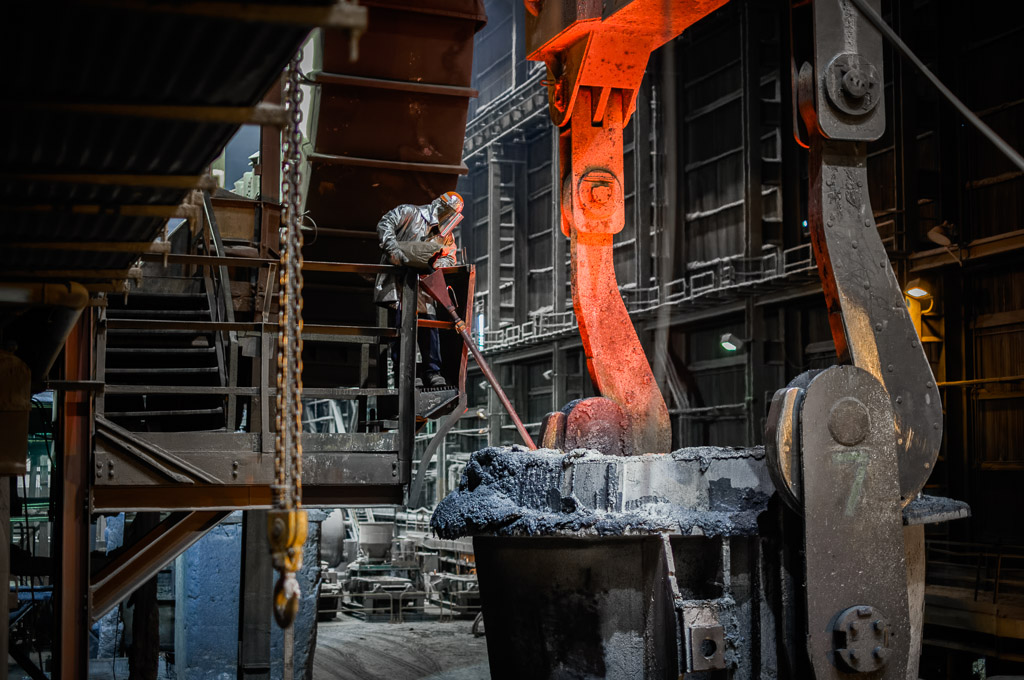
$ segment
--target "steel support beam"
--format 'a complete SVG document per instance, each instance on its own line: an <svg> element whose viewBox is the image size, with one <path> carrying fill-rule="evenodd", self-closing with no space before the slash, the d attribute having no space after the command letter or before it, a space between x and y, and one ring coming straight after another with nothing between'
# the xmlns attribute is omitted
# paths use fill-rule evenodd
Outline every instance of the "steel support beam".
<svg viewBox="0 0 1024 680"><path fill-rule="evenodd" d="M126 487L99 487L93 490L93 508L95 512L205 510L236 510L269 509L272 501L269 484L260 485L167 487L140 486ZM402 488L396 484L370 484L362 486L323 485L317 486L303 485L303 507L334 507L341 505L368 506L401 504L403 500Z"/></svg>
<svg viewBox="0 0 1024 680"><path fill-rule="evenodd" d="M147 12L225 19L239 21L310 27L365 29L367 25L367 9L353 2L340 1L332 5L318 6L278 3L182 1L89 0L88 4L100 7Z"/></svg>
<svg viewBox="0 0 1024 680"><path fill-rule="evenodd" d="M0 578L2 583L10 583L10 548L11 544L10 501L10 485L7 477L0 477ZM0 658L6 660L8 655L9 629L9 618L3 620L3 624L0 628ZM0 665L0 680L8 680L8 665L6 661Z"/></svg>
<svg viewBox="0 0 1024 680"><path fill-rule="evenodd" d="M651 277L651 213L652 199L650 187L652 175L652 151L651 147L652 111L648 87L638 89L636 112L632 118L634 166L633 170L634 192L633 219L635 243L636 271L636 285L640 288L650 287Z"/></svg>
<svg viewBox="0 0 1024 680"><path fill-rule="evenodd" d="M498 157L500 147L493 146L488 149L487 172L487 280L486 330L495 331L501 329L501 296L500 285L501 255L500 251L501 195L501 165ZM488 445L497 445L501 443L501 407L495 391L489 388L487 392L488 418Z"/></svg>
<svg viewBox="0 0 1024 680"><path fill-rule="evenodd" d="M1015 254L1024 249L1024 230L1019 230L974 240L962 247L953 246L948 249L942 248L914 253L909 258L910 272L913 273L960 264L972 263L979 259L1003 255Z"/></svg>
<svg viewBox="0 0 1024 680"><path fill-rule="evenodd" d="M179 205L152 205L120 204L115 203L106 205L92 204L28 204L24 205L8 204L0 206L0 213L13 212L72 213L70 214L136 217L173 217L188 218L194 213L186 207ZM86 242L75 242L80 249L90 244ZM40 247L55 248L54 244L43 243ZM22 247L29 247L29 244L19 243L10 243Z"/></svg>
<svg viewBox="0 0 1024 680"><path fill-rule="evenodd" d="M551 191L552 201L551 226L553 247L552 252L553 262L553 311L557 313L565 312L566 308L567 270L566 264L567 248L567 240L561 235L561 198L562 190L560 174L555 160L559 157L560 139L560 130L552 125L550 129L552 147L551 152L552 163L551 168L551 178L552 182ZM556 408L560 408L563 402L556 402Z"/></svg>
<svg viewBox="0 0 1024 680"><path fill-rule="evenodd" d="M88 654L87 582L89 570L88 470L91 441L90 435L92 394L84 391L68 391L61 394L59 425L61 452L58 465L60 483L59 498L58 554L55 561L59 565L58 573L56 613L57 617L55 653L57 668L52 677L64 680L75 680L85 677ZM92 360L93 316L85 312L69 334L65 346L64 377L70 380L86 380L91 378Z"/></svg>
<svg viewBox="0 0 1024 680"><path fill-rule="evenodd" d="M0 181L11 182L59 183L114 186L183 189L216 189L218 185L216 180L208 175L182 175L136 174L78 173L0 173Z"/></svg>
<svg viewBox="0 0 1024 680"><path fill-rule="evenodd" d="M746 0L740 9L742 42L741 46L742 108L744 147L744 193L745 253L748 258L761 257L763 240L762 173L761 147L760 30L757 9L752 0ZM745 309L745 336L750 339L747 347L745 376L746 382L747 422L746 442L749 447L760 442L764 427L762 420L766 410L764 401L765 383L765 333L764 310L755 306L752 298L747 299Z"/></svg>
<svg viewBox="0 0 1024 680"><path fill-rule="evenodd" d="M320 85L339 85L347 87L356 87L407 92L419 94L456 96L454 97L476 98L479 92L474 88L410 81L405 81L366 77L326 72L319 70L315 70L306 75L306 83Z"/></svg>
<svg viewBox="0 0 1024 680"><path fill-rule="evenodd" d="M416 410L415 380L416 372L416 328L418 293L419 291L418 276L414 270L406 269L401 279L401 311L399 345L399 364L397 372L396 386L399 392L398 407L399 428L397 446L398 454L396 482L403 485L411 483L412 461L415 446Z"/></svg>
<svg viewBox="0 0 1024 680"><path fill-rule="evenodd" d="M167 105L159 104L106 104L100 103L31 101L20 103L25 110L101 115L106 116L190 121L204 123L223 123L237 125L263 125L275 127L282 127L288 124L288 116L282 106L261 103L254 106Z"/></svg>
<svg viewBox="0 0 1024 680"><path fill-rule="evenodd" d="M90 578L89 594L91 622L95 622L159 571L226 517L228 513L221 511L194 511L170 515Z"/></svg>
<svg viewBox="0 0 1024 680"><path fill-rule="evenodd" d="M270 680L271 663L270 652L270 626L272 610L272 590L269 586L273 581L274 574L267 534L267 511L263 510L245 511L243 516L242 537L241 591L239 620L239 643L238 680Z"/></svg>
<svg viewBox="0 0 1024 680"><path fill-rule="evenodd" d="M266 258L252 258L228 256L218 256L183 254L170 254L165 261L170 264L187 264L201 266L220 266L257 268L266 266L279 264L277 260ZM337 262L303 260L303 272L320 272L362 274L392 273L397 269L391 265ZM144 255L142 260L153 262L164 262L164 255Z"/></svg>

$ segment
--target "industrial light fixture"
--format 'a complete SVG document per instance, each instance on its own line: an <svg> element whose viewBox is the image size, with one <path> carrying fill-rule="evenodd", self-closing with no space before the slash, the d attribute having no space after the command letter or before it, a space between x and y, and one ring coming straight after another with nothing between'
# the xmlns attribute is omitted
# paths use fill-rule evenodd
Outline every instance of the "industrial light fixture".
<svg viewBox="0 0 1024 680"><path fill-rule="evenodd" d="M740 350L748 340L740 338L732 333L724 333L720 339L720 344L723 349L730 352L734 352Z"/></svg>
<svg viewBox="0 0 1024 680"><path fill-rule="evenodd" d="M948 228L948 222L944 222L930 229L926 235L929 241L944 247L948 247L953 243Z"/></svg>
<svg viewBox="0 0 1024 680"><path fill-rule="evenodd" d="M944 221L929 230L926 234L926 238L930 241L944 248L957 262L962 268L963 261L959 254L953 251L951 246L953 241L953 226L948 221Z"/></svg>
<svg viewBox="0 0 1024 680"><path fill-rule="evenodd" d="M921 301L932 299L932 295L931 293L921 279L915 278L907 283L904 289L904 293L911 298Z"/></svg>

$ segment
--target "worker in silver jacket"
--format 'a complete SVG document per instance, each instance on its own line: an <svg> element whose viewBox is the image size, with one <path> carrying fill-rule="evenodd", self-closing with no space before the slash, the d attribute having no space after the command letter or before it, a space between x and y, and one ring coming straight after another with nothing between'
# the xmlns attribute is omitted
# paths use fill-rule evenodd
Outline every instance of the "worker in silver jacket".
<svg viewBox="0 0 1024 680"><path fill-rule="evenodd" d="M449 191L426 205L401 204L385 214L378 223L377 230L380 247L384 252L382 263L428 270L456 265L456 250L453 229L462 220L463 199L457 192ZM441 387L446 383L441 374L440 344L438 330L424 328L418 330L417 337L423 362L423 377L416 380L418 385L425 384L430 387ZM400 299L397 275L381 273L376 277L374 302L392 309L391 322L400 327ZM417 312L420 318L436 319L436 308L429 296L421 290L418 295ZM398 366L398 341L392 343L392 358L394 365ZM414 244L433 244L436 248L425 248Z"/></svg>

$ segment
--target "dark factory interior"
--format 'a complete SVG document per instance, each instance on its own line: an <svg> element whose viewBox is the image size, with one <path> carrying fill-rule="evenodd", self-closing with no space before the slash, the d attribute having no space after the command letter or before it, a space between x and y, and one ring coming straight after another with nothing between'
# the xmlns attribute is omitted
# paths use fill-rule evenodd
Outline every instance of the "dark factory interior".
<svg viewBox="0 0 1024 680"><path fill-rule="evenodd" d="M0 567L10 586L0 679L263 680L546 680L970 680L1024 678L1024 522L1024 79L1006 73L1024 29L1018 3L903 0L77 0L4 7L10 81L0 112L0 386Z"/></svg>

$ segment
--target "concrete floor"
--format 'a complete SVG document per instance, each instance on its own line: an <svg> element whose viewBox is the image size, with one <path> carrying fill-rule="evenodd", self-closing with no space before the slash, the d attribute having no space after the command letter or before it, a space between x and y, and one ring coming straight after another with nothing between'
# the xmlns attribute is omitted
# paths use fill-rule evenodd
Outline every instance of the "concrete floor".
<svg viewBox="0 0 1024 680"><path fill-rule="evenodd" d="M450 622L368 623L342 614L336 620L318 623L317 646L314 658L313 680L488 680L490 676L487 663L486 637L473 637L471 620L458 620Z"/></svg>

